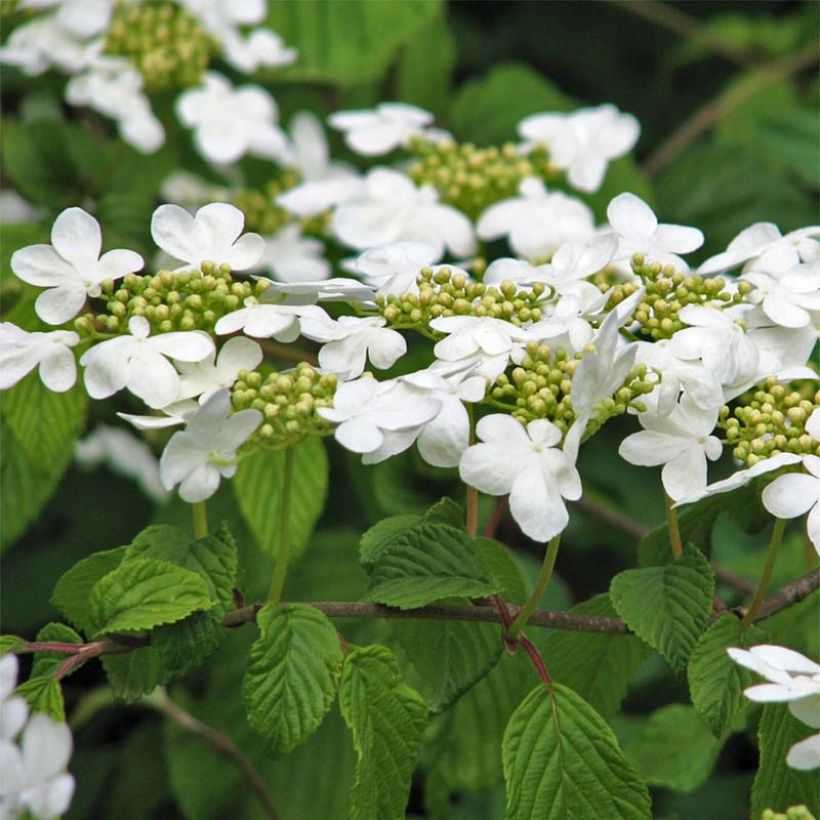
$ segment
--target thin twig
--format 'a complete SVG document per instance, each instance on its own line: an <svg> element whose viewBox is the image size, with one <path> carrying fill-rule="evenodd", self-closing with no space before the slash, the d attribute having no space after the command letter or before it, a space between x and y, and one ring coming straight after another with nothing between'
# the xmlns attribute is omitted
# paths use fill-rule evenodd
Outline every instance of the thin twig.
<svg viewBox="0 0 820 820"><path fill-rule="evenodd" d="M755 623L766 619L786 609L803 601L820 587L820 569L816 569L806 575L784 586L780 590L764 600L760 607L754 620ZM734 610L738 615L743 616L747 611L743 608L738 608Z"/></svg>
<svg viewBox="0 0 820 820"><path fill-rule="evenodd" d="M717 581L724 585L732 588L745 596L751 595L755 592L756 586L753 582L719 564L713 563L712 566Z"/></svg>

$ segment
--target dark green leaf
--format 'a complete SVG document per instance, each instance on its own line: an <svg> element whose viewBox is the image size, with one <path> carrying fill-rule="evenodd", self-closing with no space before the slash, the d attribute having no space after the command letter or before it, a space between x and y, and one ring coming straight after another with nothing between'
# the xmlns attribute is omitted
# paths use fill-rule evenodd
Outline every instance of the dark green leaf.
<svg viewBox="0 0 820 820"><path fill-rule="evenodd" d="M370 571L384 548L393 541L423 521L421 516L408 514L389 517L382 520L364 532L361 538L359 547L360 563L366 570Z"/></svg>

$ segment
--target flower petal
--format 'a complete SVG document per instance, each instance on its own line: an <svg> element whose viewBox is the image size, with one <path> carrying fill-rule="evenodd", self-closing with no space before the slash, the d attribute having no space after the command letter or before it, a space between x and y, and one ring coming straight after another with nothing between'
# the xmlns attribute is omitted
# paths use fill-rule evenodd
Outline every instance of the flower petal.
<svg viewBox="0 0 820 820"><path fill-rule="evenodd" d="M818 489L820 481L809 475L797 473L789 473L775 479L762 491L762 502L767 511L776 517L785 519L794 518L804 514L818 501Z"/></svg>

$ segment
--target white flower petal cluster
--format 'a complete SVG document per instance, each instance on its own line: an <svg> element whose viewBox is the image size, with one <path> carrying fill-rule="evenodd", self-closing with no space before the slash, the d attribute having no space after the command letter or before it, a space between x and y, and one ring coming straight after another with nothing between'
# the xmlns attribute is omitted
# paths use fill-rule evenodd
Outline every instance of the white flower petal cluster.
<svg viewBox="0 0 820 820"><path fill-rule="evenodd" d="M216 334L221 335L231 334L242 330L246 335L256 338L273 338L278 341L288 343L294 341L300 334L300 318L313 316L320 322L326 314L322 309L314 305L304 304L289 305L276 303L260 303L250 298L245 300L245 307L227 314L218 320L215 327Z"/></svg>
<svg viewBox="0 0 820 820"><path fill-rule="evenodd" d="M798 517L808 513L807 524L808 535L820 555L820 457L812 455L805 455L802 460L806 473L789 473L779 476L764 489L762 495L763 506L776 518L787 519ZM816 430L811 435L820 439ZM817 416L818 410L812 415Z"/></svg>
<svg viewBox="0 0 820 820"><path fill-rule="evenodd" d="M374 110L343 111L332 114L328 119L329 124L334 128L343 132L347 146L357 153L364 156L379 156L406 145L413 136L424 136L424 129L431 124L434 118L429 112L412 105L401 103L382 103Z"/></svg>
<svg viewBox="0 0 820 820"><path fill-rule="evenodd" d="M270 281L259 299L264 303L272 302L290 305L313 305L322 301L339 301L357 304L374 305L373 298L375 294L374 288L357 280L344 277L330 277L332 278L313 281L283 283Z"/></svg>
<svg viewBox="0 0 820 820"><path fill-rule="evenodd" d="M607 104L596 107L581 109L569 114L551 113L531 115L518 124L518 134L532 146L544 144L548 147L550 162L562 170L566 170L569 183L578 190L588 193L596 192L603 182L609 162L629 152L638 140L640 129L638 121L634 116L620 112L614 105Z"/></svg>
<svg viewBox="0 0 820 820"><path fill-rule="evenodd" d="M406 241L393 243L369 249L354 259L343 263L345 269L362 277L364 281L386 296L393 295L398 296L408 292L418 293L417 279L421 270L434 264L441 258L441 250L427 243Z"/></svg>
<svg viewBox="0 0 820 820"><path fill-rule="evenodd" d="M72 319L80 312L88 296L98 296L101 291L101 283L107 279L115 280L143 268L143 258L133 251L121 249L108 251L101 256L102 236L99 224L96 219L80 208L72 207L61 212L55 221L51 233L51 245L43 244L28 246L14 252L11 258L11 268L19 279L34 286L48 288L36 298L35 309L39 317L48 324L57 325Z"/></svg>
<svg viewBox="0 0 820 820"><path fill-rule="evenodd" d="M755 286L748 298L750 302L757 305L769 324L785 328L803 328L820 323L820 259L805 263L801 262L796 251L789 249L780 256L779 264L764 265L762 260L757 263L749 263L747 271L739 278Z"/></svg>
<svg viewBox="0 0 820 820"><path fill-rule="evenodd" d="M42 820L53 820L67 811L74 793L75 780L66 770L72 751L72 736L65 723L58 723L44 713L29 715L26 700L12 694L17 684L18 662L15 655L0 657L0 816L11 819L26 816Z"/></svg>
<svg viewBox="0 0 820 820"><path fill-rule="evenodd" d="M252 269L257 271L266 270L279 281L287 283L302 282L314 282L329 278L331 273L331 263L324 257L325 245L321 240L303 236L299 223L292 223L280 229L276 234L263 237L264 249L259 260Z"/></svg>
<svg viewBox="0 0 820 820"><path fill-rule="evenodd" d="M0 326L0 389L7 389L15 385L36 367L39 367L39 377L47 388L56 392L63 392L70 389L76 383L76 366L75 357L71 349L79 343L80 337L74 331L26 332L12 323L2 322Z"/></svg>
<svg viewBox="0 0 820 820"><path fill-rule="evenodd" d="M160 476L165 489L172 490L178 483L180 496L190 504L203 501L215 493L222 477L230 478L237 472L237 449L249 438L262 422L263 416L258 410L250 409L232 413L230 393L225 389L214 394L192 415L188 418L185 430L174 433L164 450L160 462Z"/></svg>
<svg viewBox="0 0 820 820"><path fill-rule="evenodd" d="M727 652L734 661L762 676L770 682L751 686L743 692L750 700L761 703L787 702L789 710L795 718L814 729L820 728L820 665L797 652L781 646L762 644L747 650L728 647ZM787 754L786 763L792 768L805 771L820 768L820 732L793 745Z"/></svg>
<svg viewBox="0 0 820 820"><path fill-rule="evenodd" d="M206 402L216 391L233 386L241 370L252 370L258 366L263 358L263 352L258 343L244 337L234 337L226 341L216 356L215 350L204 359L195 363L177 362L177 368L180 374L181 389L179 395L180 400L197 397L200 404Z"/></svg>

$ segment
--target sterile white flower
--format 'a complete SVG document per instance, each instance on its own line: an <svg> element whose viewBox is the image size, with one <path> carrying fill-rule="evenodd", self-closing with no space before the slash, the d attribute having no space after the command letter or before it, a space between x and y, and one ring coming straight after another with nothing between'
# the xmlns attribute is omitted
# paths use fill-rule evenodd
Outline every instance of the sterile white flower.
<svg viewBox="0 0 820 820"><path fill-rule="evenodd" d="M504 281L509 281L523 288L527 288L538 282L546 284L551 275L551 269L550 264L534 265L525 260L508 257L502 257L491 262L485 271L481 281L486 285L500 286Z"/></svg>
<svg viewBox="0 0 820 820"><path fill-rule="evenodd" d="M193 216L182 207L172 204L161 205L154 211L151 222L151 234L156 244L169 255L184 263L183 268L191 266L198 268L205 260L220 264L226 263L234 270L246 270L256 265L264 252L265 246L261 237L254 233L242 234L244 223L244 214L235 206L223 203L211 203L198 209Z"/></svg>
<svg viewBox="0 0 820 820"><path fill-rule="evenodd" d="M28 704L24 697L12 695L17 685L18 661L15 655L9 654L0 658L0 741L11 741L17 736L25 724L29 715Z"/></svg>
<svg viewBox="0 0 820 820"><path fill-rule="evenodd" d="M748 650L728 647L727 652L734 661L764 677L769 683L754 685L744 690L744 694L752 701L762 703L787 702L789 710L795 718L813 728L820 728L820 666L796 651L780 646L763 644L752 647ZM810 770L820 767L820 733L792 745L785 761L790 767L801 770Z"/></svg>
<svg viewBox="0 0 820 820"><path fill-rule="evenodd" d="M344 132L345 142L354 152L366 156L376 156L388 153L396 148L406 145L412 137L422 135L426 127L432 123L434 115L415 106L402 103L381 103L373 110L343 111L332 114L328 119L329 124L338 130Z"/></svg>
<svg viewBox="0 0 820 820"><path fill-rule="evenodd" d="M130 335L124 335L98 343L83 354L79 363L85 367L84 379L89 395L96 399L106 398L125 388L143 400L150 408L162 408L179 398L180 376L168 359L191 362L201 361L213 353L214 345L209 335L200 331L164 333L149 337L150 323L142 316L133 316L128 323Z"/></svg>
<svg viewBox="0 0 820 820"><path fill-rule="evenodd" d="M749 302L759 304L762 311L770 321L776 325L789 328L800 328L812 324L812 312L820 312L820 260L804 264L800 262L779 275L755 271L753 267L740 278L756 286L747 298Z"/></svg>
<svg viewBox="0 0 820 820"><path fill-rule="evenodd" d="M249 438L262 422L263 416L258 410L250 409L232 413L230 392L226 389L216 393L188 419L186 429L175 433L167 444L160 460L160 475L165 489L172 490L178 483L180 496L189 503L204 501L217 490L221 477L229 478L235 475L237 467L237 449Z"/></svg>
<svg viewBox="0 0 820 820"><path fill-rule="evenodd" d="M548 267L547 283L560 292L564 291L607 267L616 255L619 243L616 237L610 234L602 234L593 237L584 243L568 242L560 246L553 256Z"/></svg>
<svg viewBox="0 0 820 820"><path fill-rule="evenodd" d="M181 387L179 395L180 399L198 397L199 403L203 404L216 392L222 389L232 387L238 377L239 370L254 370L263 358L263 352L258 343L243 337L235 337L226 341L217 355L215 351L201 361L194 363L178 363L177 368L180 374Z"/></svg>
<svg viewBox="0 0 820 820"><path fill-rule="evenodd" d="M541 179L531 177L522 181L519 186L519 196L507 199L490 206L479 217L476 230L479 237L485 240L494 240L508 235L510 245L516 253L532 259L551 256L564 242L584 242L592 236L595 230L593 213L589 207L579 200L561 192L549 193Z"/></svg>
<svg viewBox="0 0 820 820"><path fill-rule="evenodd" d="M459 469L462 480L481 491L494 495L510 494L510 512L524 534L537 541L546 541L563 531L570 519L563 499L576 500L582 496L582 484L573 459L557 447L562 437L560 429L547 420L534 420L525 427L509 415L495 414L481 418L476 426L476 433L481 442L466 449L461 458Z"/></svg>
<svg viewBox="0 0 820 820"><path fill-rule="evenodd" d="M162 415L149 415L131 414L120 412L116 413L119 417L133 425L137 430L151 430L164 429L186 423L189 416L196 412L199 407L198 402L192 399L178 401L159 409Z"/></svg>
<svg viewBox="0 0 820 820"><path fill-rule="evenodd" d="M421 270L432 265L441 258L441 250L423 242L397 242L367 250L356 258L343 264L346 270L360 275L368 285L372 286L385 295L401 295L407 292L418 293L417 279Z"/></svg>
<svg viewBox="0 0 820 820"><path fill-rule="evenodd" d="M87 296L100 296L102 282L109 278L115 280L144 267L142 257L133 251L122 249L108 251L101 256L102 238L99 222L89 214L77 207L71 207L61 212L53 224L51 235L52 245L41 244L28 246L14 252L11 258L11 267L17 277L31 285L48 288L36 299L35 309L39 317L49 324L61 324L75 317L85 303Z"/></svg>
<svg viewBox="0 0 820 820"><path fill-rule="evenodd" d="M314 305L291 305L258 303L249 297L245 302L245 307L227 314L219 319L215 326L216 335L226 335L242 330L245 334L257 338L268 338L272 337L278 341L287 343L295 340L300 335L300 316L315 316L319 322L325 314L322 309Z"/></svg>
<svg viewBox="0 0 820 820"><path fill-rule="evenodd" d="M60 24L55 14L38 17L29 22L14 29L0 50L0 63L16 66L29 76L37 76L54 66L66 73L78 72L88 61L87 48L84 41Z"/></svg>
<svg viewBox="0 0 820 820"><path fill-rule="evenodd" d="M671 224L659 224L656 216L652 210L643 200L631 193L622 193L614 198L609 204L607 211L608 222L620 240L616 258L625 259L630 257L635 253L642 253L650 260L665 264L670 263L685 270L689 268L678 254L688 253L697 249L703 244L704 238L703 233L697 228Z"/></svg>
<svg viewBox="0 0 820 820"><path fill-rule="evenodd" d="M798 517L808 512L807 523L807 532L819 555L820 553L820 457L813 455L805 455L802 460L806 473L788 473L777 478L764 489L762 495L762 502L767 511L779 518L788 519Z"/></svg>
<svg viewBox="0 0 820 820"><path fill-rule="evenodd" d="M557 301L544 303L542 307L542 319L528 327L529 332L540 342L544 342L555 347L561 347L571 352L579 352L593 339L594 330L590 320L598 315L605 308L610 295L609 291L601 293L599 289L590 283L584 282L576 282L572 285L564 287L564 292Z"/></svg>
<svg viewBox="0 0 820 820"><path fill-rule="evenodd" d="M330 159L329 150L324 130L320 121L314 114L308 111L301 111L294 116L290 123L291 153L293 167L299 171L304 182L317 182L325 180L349 180L353 179L360 180L360 176L352 166L347 163Z"/></svg>
<svg viewBox="0 0 820 820"><path fill-rule="evenodd" d="M356 280L343 277L332 277L332 278L316 281L282 283L271 280L259 298L263 303L273 302L291 305L312 305L322 301L339 301L375 305L373 299L375 292L373 288Z"/></svg>
<svg viewBox="0 0 820 820"><path fill-rule="evenodd" d="M343 174L329 176L308 181L284 192L275 198L277 204L294 215L301 217L310 217L319 215L331 208L366 196L367 190L366 180L356 173Z"/></svg>
<svg viewBox="0 0 820 820"><path fill-rule="evenodd" d="M636 143L640 133L639 122L631 115L620 112L614 105L607 104L578 110L569 114L553 113L532 115L519 122L518 130L521 137L533 144L547 144L550 162L559 168L567 171L567 178L571 185L579 190L589 193L597 191L603 182L609 162L629 152Z"/></svg>
<svg viewBox="0 0 820 820"><path fill-rule="evenodd" d="M261 67L274 68L289 65L297 59L299 53L296 49L286 46L282 38L274 32L260 27L244 38L235 32L227 33L220 41L222 55L231 66L244 73L251 74Z"/></svg>
<svg viewBox="0 0 820 820"><path fill-rule="evenodd" d="M75 357L70 348L78 344L81 338L74 331L28 332L11 323L3 322L0 325L0 389L6 389L13 386L39 365L39 376L46 387L56 392L63 392L71 388L76 380L76 366Z"/></svg>
<svg viewBox="0 0 820 820"><path fill-rule="evenodd" d="M385 327L387 321L382 317L359 318L351 316L341 316L337 321L325 314L316 316L304 316L301 320L301 335L323 344L318 355L320 368L334 373L343 374L346 379L354 379L362 374L368 357L374 367L384 370L392 367L398 359L406 353L407 345L403 336L396 331Z"/></svg>
<svg viewBox="0 0 820 820"><path fill-rule="evenodd" d="M462 213L451 206L440 204L438 191L431 184L417 188L407 176L391 169L378 167L368 173L364 189L357 197L338 206L332 215L331 228L340 241L353 248L362 250L403 240L427 242L442 253L445 247L456 256L469 256L476 250L471 221Z"/></svg>
<svg viewBox="0 0 820 820"><path fill-rule="evenodd" d="M278 109L272 96L260 86L248 85L235 89L225 77L214 72L207 72L201 85L180 94L176 104L177 115L185 126L195 129L194 140L198 149L206 159L216 164L233 163L246 154L283 162L290 158L286 135L277 125Z"/></svg>
<svg viewBox="0 0 820 820"><path fill-rule="evenodd" d="M806 432L810 435L817 441L820 442L820 407L816 407L812 412L809 418L806 422L805 427Z"/></svg>
<svg viewBox="0 0 820 820"><path fill-rule="evenodd" d="M276 234L263 237L264 249L261 257L252 270L267 270L281 282L312 282L328 278L331 272L330 262L322 256L325 246L321 240L304 236L298 223L292 223L281 228Z"/></svg>
<svg viewBox="0 0 820 820"><path fill-rule="evenodd" d="M108 27L114 5L113 0L21 0L17 7L21 9L44 9L55 8L54 21L68 31L80 38L88 38L101 33Z"/></svg>

